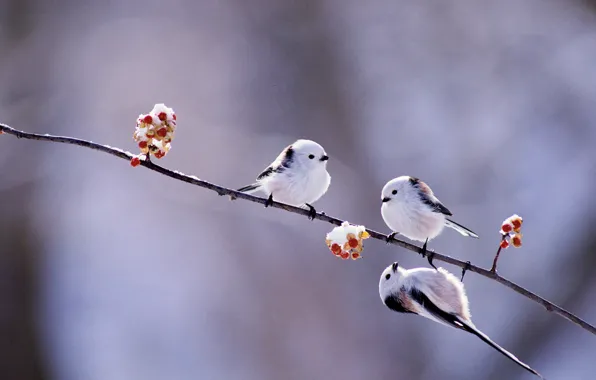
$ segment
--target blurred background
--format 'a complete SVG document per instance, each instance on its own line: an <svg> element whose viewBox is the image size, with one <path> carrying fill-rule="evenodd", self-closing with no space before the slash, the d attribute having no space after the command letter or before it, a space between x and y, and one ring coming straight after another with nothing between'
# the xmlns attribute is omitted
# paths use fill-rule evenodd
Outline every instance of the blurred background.
<svg viewBox="0 0 596 380"><path fill-rule="evenodd" d="M455 214L455 219L480 234L481 240L466 239L449 229L428 247L488 268L498 245L500 222L515 212L524 217L524 247L503 252L499 273L595 324L596 256L596 127L596 2L592 0L407 1L391 0L262 0L80 1L0 0L0 121L29 132L69 135L136 151L132 136L136 117L162 102L176 110L179 123L171 152L159 164L232 188L250 183L286 145L301 137L319 141L330 155L331 189L316 205L319 211L388 233L380 215L380 191L387 179L406 174L423 178ZM530 379L534 378L473 336L416 317L391 313L379 300L378 283L381 270L397 259L405 267L429 265L418 254L367 239L362 261L336 260L325 245L325 235L333 226L278 210L224 197L84 148L1 137L0 147L0 378L9 380L252 379L418 379L475 380ZM469 272L465 281L476 326L550 379L593 379L596 371L596 337L495 282ZM459 268L445 266L459 277Z"/></svg>

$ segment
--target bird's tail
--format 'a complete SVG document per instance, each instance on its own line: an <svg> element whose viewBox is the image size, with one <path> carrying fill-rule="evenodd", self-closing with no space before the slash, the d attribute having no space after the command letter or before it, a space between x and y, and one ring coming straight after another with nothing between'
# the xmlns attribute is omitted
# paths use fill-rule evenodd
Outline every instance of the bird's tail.
<svg viewBox="0 0 596 380"><path fill-rule="evenodd" d="M240 188L235 191L246 193L249 194L251 194L259 190L261 186L259 183L254 183Z"/></svg>
<svg viewBox="0 0 596 380"><path fill-rule="evenodd" d="M472 325L458 318L458 321L461 325L463 330L475 335L492 347L511 360L528 371L544 380L544 378L542 375L533 369L528 365L519 360L516 356L506 350L493 341L487 336Z"/></svg>
<svg viewBox="0 0 596 380"><path fill-rule="evenodd" d="M479 238L479 236L475 233L469 229L447 218L446 217L445 225L455 230L464 236L469 237L475 238Z"/></svg>

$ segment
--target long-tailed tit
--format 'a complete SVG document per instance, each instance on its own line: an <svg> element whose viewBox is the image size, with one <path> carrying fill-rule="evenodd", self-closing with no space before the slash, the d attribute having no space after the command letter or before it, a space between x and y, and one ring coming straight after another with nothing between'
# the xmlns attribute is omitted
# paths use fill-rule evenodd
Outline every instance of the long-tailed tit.
<svg viewBox="0 0 596 380"><path fill-rule="evenodd" d="M311 140L300 139L284 149L274 161L256 178L256 182L236 190L248 194L263 190L269 197L264 207L270 206L273 200L298 207L309 207L309 219L314 219L316 211L312 204L325 194L330 184L331 177L327 171L327 162L329 158L322 146Z"/></svg>
<svg viewBox="0 0 596 380"><path fill-rule="evenodd" d="M473 334L508 358L528 371L542 378L540 374L515 356L494 342L487 336L476 328L471 319L467 298L463 284L453 275L442 268L435 270L428 268L418 268L407 270L400 267L395 261L382 272L379 284L379 292L381 299L386 306L395 312L416 314L448 326Z"/></svg>
<svg viewBox="0 0 596 380"><path fill-rule="evenodd" d="M408 176L401 176L387 182L382 191L382 199L381 214L388 227L394 232L387 236L387 243L398 233L412 240L424 242L420 253L425 256L428 241L439 235L446 226L454 229L464 236L478 238L478 234L446 217L452 215L451 211L442 204L427 184L417 178ZM433 252L428 257L429 264L436 269L432 262Z"/></svg>

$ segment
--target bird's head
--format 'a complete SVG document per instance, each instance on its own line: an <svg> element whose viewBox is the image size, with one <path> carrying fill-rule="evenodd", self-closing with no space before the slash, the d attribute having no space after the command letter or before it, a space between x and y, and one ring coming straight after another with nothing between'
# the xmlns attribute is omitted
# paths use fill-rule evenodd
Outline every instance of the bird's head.
<svg viewBox="0 0 596 380"><path fill-rule="evenodd" d="M403 269L399 266L398 262L395 262L390 265L382 272L379 283L379 293L382 300L387 305L387 300L394 296L398 293L401 286L401 281L400 281L403 276Z"/></svg>
<svg viewBox="0 0 596 380"><path fill-rule="evenodd" d="M382 190L381 198L382 200L382 206L385 206L393 204L397 204L404 201L416 195L417 190L414 187L413 178L409 176L401 176L396 178L395 178L386 183Z"/></svg>
<svg viewBox="0 0 596 380"><path fill-rule="evenodd" d="M311 140L300 139L293 143L290 147L292 150L294 155L293 159L301 165L309 169L322 168L326 168L327 162L329 158L324 149L321 145Z"/></svg>

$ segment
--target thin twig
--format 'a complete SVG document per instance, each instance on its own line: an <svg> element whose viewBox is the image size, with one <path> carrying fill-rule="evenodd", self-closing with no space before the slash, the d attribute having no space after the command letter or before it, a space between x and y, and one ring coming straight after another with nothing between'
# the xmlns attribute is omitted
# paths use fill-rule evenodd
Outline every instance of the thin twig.
<svg viewBox="0 0 596 380"><path fill-rule="evenodd" d="M496 274L498 261L502 247L501 243L505 240L508 235L506 234L504 235L502 235L502 239L500 243L498 249L494 258L492 266L490 270L492 272Z"/></svg>
<svg viewBox="0 0 596 380"><path fill-rule="evenodd" d="M592 334L596 335L596 327L590 324L564 309L505 278L489 270L464 262L443 254L434 252L434 259L462 268L498 282L512 290L543 306L548 310L574 323ZM0 131L21 138L42 141L56 142L81 146L106 153L130 161L134 155L130 152L80 139L68 137L36 134L19 131L0 123ZM220 195L226 195L264 205L267 199L243 193L198 179L199 178L164 168L150 161L141 161L140 165L172 178L214 191ZM308 217L310 212L305 209L273 201L270 207L282 209L286 211ZM416 253L420 253L420 247L394 238L388 242ZM315 219L339 226L344 222L339 219L317 212ZM371 238L385 242L387 236L367 228Z"/></svg>

